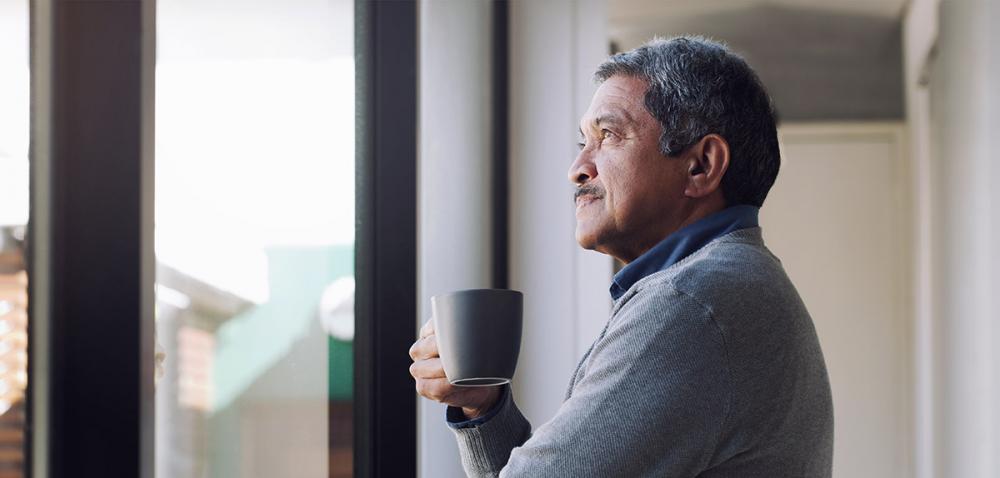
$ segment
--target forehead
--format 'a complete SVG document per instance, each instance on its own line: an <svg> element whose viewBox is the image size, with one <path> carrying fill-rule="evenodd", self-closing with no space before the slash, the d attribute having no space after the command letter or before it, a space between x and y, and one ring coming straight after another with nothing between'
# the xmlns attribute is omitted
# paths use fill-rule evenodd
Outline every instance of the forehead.
<svg viewBox="0 0 1000 478"><path fill-rule="evenodd" d="M644 100L648 85L645 80L629 76L615 75L603 82L594 94L590 106L581 120L581 127L592 127L600 121L611 119L629 123L642 123L653 119L645 107Z"/></svg>

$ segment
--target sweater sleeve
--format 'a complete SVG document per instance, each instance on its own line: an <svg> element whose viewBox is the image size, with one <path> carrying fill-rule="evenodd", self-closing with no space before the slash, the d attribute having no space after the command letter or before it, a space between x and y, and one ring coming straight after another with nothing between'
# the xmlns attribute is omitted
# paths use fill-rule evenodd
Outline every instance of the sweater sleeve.
<svg viewBox="0 0 1000 478"><path fill-rule="evenodd" d="M496 477L507 462L512 449L521 445L528 439L531 433L530 424L517 408L513 400L509 385L505 386L499 404L483 419L459 423L449 420L452 429L457 437L461 459L466 473L469 477ZM448 415L462 412L449 407Z"/></svg>
<svg viewBox="0 0 1000 478"><path fill-rule="evenodd" d="M730 407L731 387L724 343L720 329L706 309L689 297L661 284L656 290L636 293L614 316L605 335L596 343L579 380L574 384L571 396L562 405L553 419L542 426L528 439L527 423L513 407L503 411L508 416L491 428L492 420L477 429L476 438L468 437L463 447L463 460L471 476L652 476L693 477L710 467ZM487 440L498 447L514 447L501 471L495 467L506 457L499 450L492 450L488 468L468 467L487 462L483 458L472 458L470 452L481 453Z"/></svg>

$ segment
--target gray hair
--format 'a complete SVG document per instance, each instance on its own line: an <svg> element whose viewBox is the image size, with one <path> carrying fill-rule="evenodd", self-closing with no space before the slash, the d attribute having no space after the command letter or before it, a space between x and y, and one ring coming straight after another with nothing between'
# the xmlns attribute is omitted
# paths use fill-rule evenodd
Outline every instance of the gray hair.
<svg viewBox="0 0 1000 478"><path fill-rule="evenodd" d="M745 61L722 44L700 37L683 36L665 40L657 39L631 51L613 55L596 70L595 79L599 84L618 74L643 79L649 84L645 97L645 107L661 125L660 150L666 156L676 156L708 134L720 134L730 146L730 164L721 181L722 192L729 205L746 204L761 206L778 173L780 158L776 128L776 113L769 97L756 74Z"/></svg>

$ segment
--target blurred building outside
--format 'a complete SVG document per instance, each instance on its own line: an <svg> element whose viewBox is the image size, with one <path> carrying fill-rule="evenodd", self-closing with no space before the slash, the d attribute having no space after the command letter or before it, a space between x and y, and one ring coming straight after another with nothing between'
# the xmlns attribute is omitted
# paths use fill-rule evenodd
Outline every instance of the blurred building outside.
<svg viewBox="0 0 1000 478"><path fill-rule="evenodd" d="M28 220L28 83L29 79L27 30L28 14L27 2L0 1L0 478L22 478L25 459L23 452L25 417L24 395L27 387L27 294L28 280L25 270L25 226Z"/></svg>
<svg viewBox="0 0 1000 478"><path fill-rule="evenodd" d="M21 477L24 462L23 449L25 418L25 394L27 383L27 283L23 253L24 227L0 226L0 478L12 478Z"/></svg>
<svg viewBox="0 0 1000 478"><path fill-rule="evenodd" d="M295 373L295 367L328 367L329 411L336 426L331 433L329 476L351 476L352 331L344 328L345 319L353 323L353 247L325 248L283 248L269 252L271 294L267 303L259 305L160 263L158 273L158 335L164 349L174 351L166 357L165 374L157 386L158 402L158 450L165 456L166 477L265 476L260 472L245 469L246 453L267 446L269 440L297 422L306 428L317 405L314 395L296 396L296 390L281 386L285 378ZM302 464L290 461L266 462L273 469L294 469ZM315 449L315 444L287 442L282 446ZM329 347L328 364L311 363L325 354L323 347ZM330 336L324 343L311 340L310 336ZM328 291L325 304L318 301ZM295 433L283 435L295 439Z"/></svg>
<svg viewBox="0 0 1000 478"><path fill-rule="evenodd" d="M353 475L354 96L353 7L352 0L269 2L159 0L157 4L156 122L156 179L157 331L166 354L165 373L157 388L156 451L157 475L173 478L234 477L345 477Z"/></svg>

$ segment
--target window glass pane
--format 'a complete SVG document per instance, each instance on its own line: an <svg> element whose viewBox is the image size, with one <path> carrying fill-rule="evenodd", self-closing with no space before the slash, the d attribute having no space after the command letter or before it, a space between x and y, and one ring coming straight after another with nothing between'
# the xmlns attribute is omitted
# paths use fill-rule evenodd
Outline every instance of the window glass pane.
<svg viewBox="0 0 1000 478"><path fill-rule="evenodd" d="M27 281L23 250L25 227L28 219L29 183L28 149L29 137L29 67L28 0L0 0L0 477L23 477L24 395L27 382L27 310Z"/></svg>
<svg viewBox="0 0 1000 478"><path fill-rule="evenodd" d="M157 0L156 165L157 341L163 356L157 379L156 468L159 477L306 477L351 476L354 190L353 0L238 1L230 0Z"/></svg>

